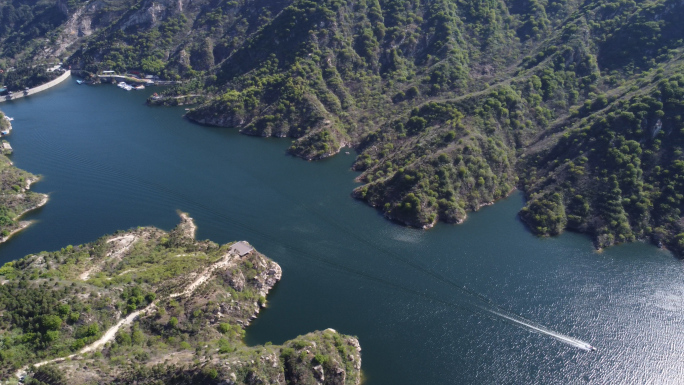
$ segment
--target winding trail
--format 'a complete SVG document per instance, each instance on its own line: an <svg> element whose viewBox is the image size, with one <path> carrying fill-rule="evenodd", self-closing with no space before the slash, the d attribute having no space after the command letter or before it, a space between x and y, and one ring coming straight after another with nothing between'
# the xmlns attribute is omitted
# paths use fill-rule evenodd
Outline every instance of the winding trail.
<svg viewBox="0 0 684 385"><path fill-rule="evenodd" d="M156 302L153 302L143 309L135 311L119 321L107 330L100 339L83 348L78 352L65 357L61 357L33 364L33 366L38 367L51 363L59 362L76 357L83 354L95 351L114 339L118 331L123 327L132 324L135 319L142 315L146 315L152 312L156 307ZM206 269L191 283L181 292L170 294L168 298L175 298L181 296L191 295L195 290L210 278L214 271L218 269L230 267L238 255L230 249L221 259L210 266ZM126 234L126 235L108 240L108 242L118 241L129 242L124 248L112 252L110 255L116 255L119 257L138 239L132 234ZM27 374L28 369L28 365L18 370L14 375L20 379ZM182 218L192 226L188 226L189 233L193 235L196 227L190 217ZM130 241L130 237L135 238Z"/></svg>
<svg viewBox="0 0 684 385"><path fill-rule="evenodd" d="M169 295L169 298L173 298L192 294L196 289L210 278L214 271L220 268L227 268L232 265L231 263L236 255L231 252L229 252L224 255L222 259L215 263L210 266L206 269L191 283L187 286L185 290L179 293L176 293Z"/></svg>
<svg viewBox="0 0 684 385"><path fill-rule="evenodd" d="M65 357L61 357L33 364L36 368L47 364L65 361L65 360L74 358L82 354L94 351L114 339L120 328L131 324L141 313L146 314L156 308L156 304L152 303L143 309L135 311L130 314L126 317L120 320L113 326L107 330L101 338L89 345L83 348L78 352ZM27 374L28 365L18 370L15 374L16 377L21 378Z"/></svg>
<svg viewBox="0 0 684 385"><path fill-rule="evenodd" d="M99 339L91 344L83 348L79 353L80 354L91 352L111 341L115 338L116 334L121 327L130 325L141 314L146 315L156 308L156 304L153 302L143 309L135 311L130 314L126 317L122 319L116 324L106 331L104 335Z"/></svg>
<svg viewBox="0 0 684 385"><path fill-rule="evenodd" d="M116 237L108 240L107 243L117 243L116 248L108 253L105 260L80 274L79 279L84 281L88 280L91 274L96 273L101 270L103 266L107 261L117 259L115 260L120 260L139 238L133 234L127 234L122 236Z"/></svg>

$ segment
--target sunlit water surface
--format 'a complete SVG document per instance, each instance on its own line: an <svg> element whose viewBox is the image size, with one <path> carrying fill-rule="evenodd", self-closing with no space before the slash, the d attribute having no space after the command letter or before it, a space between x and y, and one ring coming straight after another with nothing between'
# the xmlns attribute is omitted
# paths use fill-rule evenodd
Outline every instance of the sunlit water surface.
<svg viewBox="0 0 684 385"><path fill-rule="evenodd" d="M523 383L660 384L681 382L684 377L684 288L682 264L665 251L639 243L595 251L588 237L570 233L551 239L537 239L515 218L524 201L519 193L470 215L464 225L439 225L428 231L405 228L384 220L375 210L349 197L357 174L349 170L354 156L342 154L321 162L308 162L285 155L290 140L246 137L231 129L198 126L181 119L184 108L149 108L143 102L154 89L130 93L113 86L79 86L73 80L39 95L0 105L13 120L14 130L9 139L16 152L11 157L18 167L44 176L34 189L51 195L48 205L25 216L37 222L0 247L0 263L32 253L88 242L119 229L150 225L169 230L178 222L177 209L189 212L199 225L198 236L221 243L245 239L283 266L283 279L269 295L269 306L247 331L248 344L279 343L311 331L329 328L360 337L366 384L518 384ZM494 314L503 310L553 331L597 346L597 352L586 352L543 333L534 332Z"/></svg>

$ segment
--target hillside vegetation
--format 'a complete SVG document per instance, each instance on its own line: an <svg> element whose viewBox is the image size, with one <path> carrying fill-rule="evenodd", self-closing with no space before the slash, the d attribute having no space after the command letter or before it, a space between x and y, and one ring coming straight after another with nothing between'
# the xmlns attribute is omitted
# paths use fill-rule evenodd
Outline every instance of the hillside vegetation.
<svg viewBox="0 0 684 385"><path fill-rule="evenodd" d="M353 168L361 172L353 196L369 203L391 219L416 227L430 227L438 221L457 223L466 219L466 213L507 195L514 187L522 188L529 200L520 215L536 234L555 235L569 228L593 235L598 247L641 238L660 243L681 254L684 249L681 96L684 32L678 22L684 18L684 4L676 0L617 1L531 0L436 0L428 2L401 0L162 1L140 0L43 1L38 3L19 0L4 8L1 15L12 14L15 27L1 32L4 60L60 58L75 68L95 72L109 68L120 72L133 70L185 81L165 92L166 96L202 95L201 102L186 117L201 123L237 128L245 134L294 138L289 153L309 160L335 155L345 144L359 151Z"/></svg>
<svg viewBox="0 0 684 385"><path fill-rule="evenodd" d="M20 169L16 168L7 156L0 154L0 242L7 240L11 234L20 230L27 226L31 222L18 220L25 213L43 205L47 199L47 195L36 193L29 190L31 184L39 179L37 176ZM0 111L0 130L5 130L9 128L10 124L5 118L4 114Z"/></svg>
<svg viewBox="0 0 684 385"><path fill-rule="evenodd" d="M361 359L358 340L330 329L301 336L282 345L246 346L243 341L245 329L267 303L265 297L281 276L281 269L277 264L254 250L245 254L234 252L231 244L219 245L209 241L197 241L193 238L194 226L190 218L185 217L180 226L168 233L155 228L140 228L103 237L89 244L66 247L54 252L41 252L4 265L0 270L0 378L16 382L15 374L28 373L28 384L291 384L359 384Z"/></svg>

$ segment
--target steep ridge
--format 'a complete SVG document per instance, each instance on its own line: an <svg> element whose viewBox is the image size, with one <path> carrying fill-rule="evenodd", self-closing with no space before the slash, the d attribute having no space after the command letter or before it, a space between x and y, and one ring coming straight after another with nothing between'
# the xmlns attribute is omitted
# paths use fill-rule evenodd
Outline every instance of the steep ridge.
<svg viewBox="0 0 684 385"><path fill-rule="evenodd" d="M569 228L593 235L598 248L635 239L648 239L680 253L684 248L683 203L679 183L682 154L682 123L679 108L684 32L677 23L684 17L684 5L676 0L622 1L512 1L306 0L177 1L94 0L19 4L30 9L10 21L20 29L43 22L34 35L2 29L3 60L20 62L22 57L58 58L89 74L104 70L141 72L184 82L163 92L162 101L192 100L199 103L186 116L199 123L238 128L243 134L294 138L289 153L310 160L331 156L347 145L360 152L353 167L362 172L352 196L370 203L390 219L412 226L427 228L439 221L460 223L469 212L507 195L513 188L522 188L530 200L520 215L537 235L555 235ZM610 155L612 147L625 156ZM37 36L49 38L45 46Z"/></svg>

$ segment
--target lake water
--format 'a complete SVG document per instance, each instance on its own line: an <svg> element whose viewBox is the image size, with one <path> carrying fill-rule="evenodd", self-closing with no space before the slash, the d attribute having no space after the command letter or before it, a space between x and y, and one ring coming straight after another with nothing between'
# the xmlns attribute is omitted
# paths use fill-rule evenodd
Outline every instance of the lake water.
<svg viewBox="0 0 684 385"><path fill-rule="evenodd" d="M175 210L189 211L199 225L198 238L224 242L246 239L283 267L283 278L269 296L269 306L246 332L248 344L279 343L311 331L329 328L360 337L365 384L518 384L522 383L659 384L678 382L684 378L684 275L681 262L667 252L641 243L618 246L596 253L588 237L570 233L544 240L531 235L515 216L524 203L519 193L470 215L464 225L439 225L428 231L405 228L384 220L375 210L349 197L357 174L349 169L355 155L341 154L325 161L308 162L285 155L290 140L240 136L235 130L194 125L182 119L184 108L150 108L143 101L154 89L128 93L114 86L79 86L70 81L39 95L0 105L14 119L10 141L16 153L11 157L17 166L44 177L33 190L51 194L48 205L25 216L37 222L0 247L0 263L35 252L88 242L119 229L150 225L169 230L179 221ZM497 314L521 316L537 325L597 346L596 352L585 352L545 333L535 332Z"/></svg>

